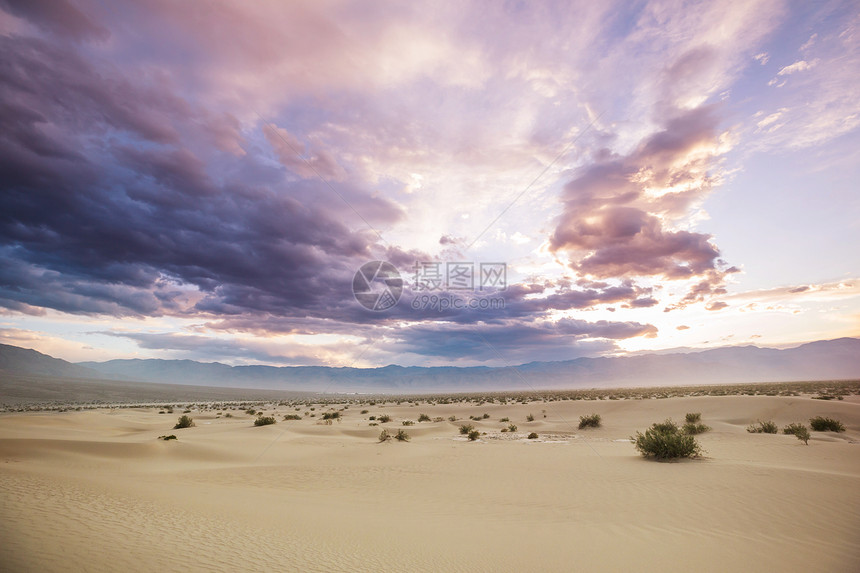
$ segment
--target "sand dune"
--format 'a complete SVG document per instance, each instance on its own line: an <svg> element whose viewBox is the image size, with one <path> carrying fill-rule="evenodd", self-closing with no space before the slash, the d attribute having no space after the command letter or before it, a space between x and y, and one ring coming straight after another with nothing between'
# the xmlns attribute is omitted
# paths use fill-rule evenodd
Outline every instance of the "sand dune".
<svg viewBox="0 0 860 573"><path fill-rule="evenodd" d="M3 414L0 426L0 570L168 571L253 569L287 571L357 570L455 571L588 570L661 571L858 571L860 563L860 398L823 401L802 397L730 396L642 400L542 402L527 404L375 405L364 416L352 405L341 421L323 426L317 417L254 428L251 416L235 410L231 419L192 411L197 427L173 431L176 417L145 408L56 413ZM640 457L626 437L668 416L680 421L686 412L699 412L712 430L699 438L708 453L704 459L660 464ZM849 430L839 434L814 432L808 447L791 436L746 433L748 423L769 418L781 426L820 414L842 420ZM381 427L369 426L368 416L384 412L395 419L384 426L395 432L405 418L413 420L410 443L376 442ZM595 411L603 416L601 429L578 430L578 417ZM461 438L457 426L467 422L488 433L477 443ZM519 427L516 435L499 433L505 416ZM416 423L420 412L447 421ZM476 423L467 417L487 412L491 418ZM168 442L156 438L173 433L180 439ZM278 418L294 409L279 407ZM542 438L525 439L532 430Z"/></svg>

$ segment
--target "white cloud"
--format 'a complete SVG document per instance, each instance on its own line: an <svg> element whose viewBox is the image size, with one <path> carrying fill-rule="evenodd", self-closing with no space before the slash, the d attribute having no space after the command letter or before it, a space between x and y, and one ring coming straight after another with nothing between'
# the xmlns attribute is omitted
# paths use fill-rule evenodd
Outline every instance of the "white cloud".
<svg viewBox="0 0 860 573"><path fill-rule="evenodd" d="M784 67L778 72L777 76L790 75L799 72L805 71L811 69L820 61L816 59L810 62L802 60L797 61L790 65Z"/></svg>

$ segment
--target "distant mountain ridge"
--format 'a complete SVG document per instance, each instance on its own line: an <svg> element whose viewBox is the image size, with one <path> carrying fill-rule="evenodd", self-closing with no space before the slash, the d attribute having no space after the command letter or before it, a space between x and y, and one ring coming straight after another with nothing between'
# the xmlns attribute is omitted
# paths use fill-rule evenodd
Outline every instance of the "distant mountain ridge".
<svg viewBox="0 0 860 573"><path fill-rule="evenodd" d="M754 346L726 347L698 352L666 354L648 354L625 357L580 358L558 362L534 362L511 367L405 367L394 365L376 368L361 368L310 366L287 367L257 366L231 366L219 363L203 363L190 360L124 359L96 362L71 363L31 350L0 344L0 373L111 380L221 387L335 392L409 392L513 390L637 386L843 379L860 379L860 338L841 338L833 340L812 342L790 349L761 348Z"/></svg>

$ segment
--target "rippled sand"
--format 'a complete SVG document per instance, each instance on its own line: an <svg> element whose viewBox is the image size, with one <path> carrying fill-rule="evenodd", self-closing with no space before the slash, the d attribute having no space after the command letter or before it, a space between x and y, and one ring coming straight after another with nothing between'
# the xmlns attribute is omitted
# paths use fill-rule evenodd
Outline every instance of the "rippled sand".
<svg viewBox="0 0 860 573"><path fill-rule="evenodd" d="M361 571L840 571L860 571L860 397L825 402L804 397L731 396L635 400L517 404L386 406L349 407L340 423L321 425L318 417L254 428L251 416L234 410L234 418L217 418L214 412L192 412L197 427L173 431L178 414L160 415L153 409L122 409L59 413L2 414L0 422L0 571L190 571L194 570ZM668 416L682 422L686 412L699 412L712 431L699 437L708 454L705 459L661 464L640 458L627 437ZM815 414L842 419L849 431L840 434L815 432L807 447L792 436L746 433L748 423L771 418L780 425L807 420ZM380 427L369 427L368 415L393 415L386 428L407 430L411 443L377 443ZM471 423L487 434L478 442L466 442L457 431L461 423ZM579 415L601 413L603 428L577 430ZM419 412L447 420L402 427L402 419L417 420ZM519 427L516 435L499 433L505 416ZM491 418L475 423L467 417L487 412ZM157 440L163 434L177 434L179 441ZM278 417L294 411L281 406ZM532 430L540 440L525 439Z"/></svg>

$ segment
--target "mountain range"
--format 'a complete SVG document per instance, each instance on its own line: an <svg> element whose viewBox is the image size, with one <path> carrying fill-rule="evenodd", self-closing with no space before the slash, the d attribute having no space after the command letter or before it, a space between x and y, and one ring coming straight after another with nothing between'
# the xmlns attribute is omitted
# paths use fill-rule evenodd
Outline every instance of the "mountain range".
<svg viewBox="0 0 860 573"><path fill-rule="evenodd" d="M860 379L860 338L841 338L833 340L812 342L788 349L779 349L744 346L725 347L703 351L612 357L581 358L556 362L534 362L508 367L404 367L395 365L373 368L311 366L275 367L262 365L240 366L184 360L133 359L72 363L31 350L0 344L0 375L32 376L235 388L324 392L381 392L402 393L652 386L784 381Z"/></svg>

